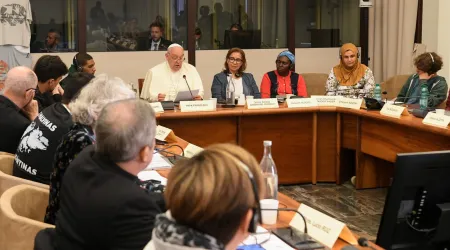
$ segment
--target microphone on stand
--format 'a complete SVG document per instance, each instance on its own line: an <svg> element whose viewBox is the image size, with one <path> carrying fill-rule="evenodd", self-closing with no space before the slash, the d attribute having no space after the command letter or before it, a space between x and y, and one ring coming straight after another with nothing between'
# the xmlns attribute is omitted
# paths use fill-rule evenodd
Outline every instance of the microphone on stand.
<svg viewBox="0 0 450 250"><path fill-rule="evenodd" d="M183 78L189 90L190 94L192 98L192 100L195 100L189 85L186 78L186 75L183 75Z"/></svg>

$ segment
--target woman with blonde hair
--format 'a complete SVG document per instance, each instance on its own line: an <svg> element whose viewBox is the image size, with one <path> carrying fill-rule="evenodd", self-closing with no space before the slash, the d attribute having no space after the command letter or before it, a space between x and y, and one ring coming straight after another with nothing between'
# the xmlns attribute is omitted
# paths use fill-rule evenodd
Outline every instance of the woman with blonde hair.
<svg viewBox="0 0 450 250"><path fill-rule="evenodd" d="M230 144L217 144L209 147L189 160L180 162L173 167L169 175L165 193L165 198L168 211L157 216L151 240L143 250L220 249L235 249L248 236L249 232L254 232L260 221L259 197L263 194L263 178L257 162L251 154L241 147Z"/></svg>
<svg viewBox="0 0 450 250"><path fill-rule="evenodd" d="M373 97L373 90L375 86L375 80L372 71L365 65L359 62L360 55L356 46L351 43L346 43L340 49L340 63L334 67L332 69L328 77L326 84L326 95L331 96L342 96L352 98L356 98Z"/></svg>

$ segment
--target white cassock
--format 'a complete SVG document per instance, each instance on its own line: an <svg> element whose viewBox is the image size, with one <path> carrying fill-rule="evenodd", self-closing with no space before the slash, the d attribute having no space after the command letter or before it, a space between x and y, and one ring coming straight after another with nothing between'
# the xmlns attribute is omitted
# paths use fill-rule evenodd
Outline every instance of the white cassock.
<svg viewBox="0 0 450 250"><path fill-rule="evenodd" d="M189 91L186 82L188 83L191 90L199 90L199 95L203 98L204 93L202 81L195 67L187 63L183 62L181 69L176 72L172 72L167 62L159 64L152 68L147 72L141 94L141 98L153 102L158 101L158 94L166 94L165 101L174 101L179 91ZM182 78L184 74L186 77L186 81Z"/></svg>

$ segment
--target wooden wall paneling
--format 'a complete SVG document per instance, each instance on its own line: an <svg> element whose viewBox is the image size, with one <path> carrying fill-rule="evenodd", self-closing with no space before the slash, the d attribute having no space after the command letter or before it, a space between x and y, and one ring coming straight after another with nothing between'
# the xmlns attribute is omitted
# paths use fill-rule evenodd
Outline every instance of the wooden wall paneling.
<svg viewBox="0 0 450 250"><path fill-rule="evenodd" d="M337 114L334 112L318 112L317 115L317 182L336 182L336 175L337 171L336 167L337 147Z"/></svg>
<svg viewBox="0 0 450 250"><path fill-rule="evenodd" d="M262 157L263 153L263 140L269 140L273 141L272 154L277 165L280 184L287 184L312 183L312 169L313 117L313 113L285 113L283 114L251 115L246 115L241 117L240 130L241 136L240 145L251 152L259 161Z"/></svg>
<svg viewBox="0 0 450 250"><path fill-rule="evenodd" d="M390 185L394 170L394 163L383 160L363 153L360 156L360 164L358 173L357 177L357 183L356 187L359 189L372 188L387 187Z"/></svg>

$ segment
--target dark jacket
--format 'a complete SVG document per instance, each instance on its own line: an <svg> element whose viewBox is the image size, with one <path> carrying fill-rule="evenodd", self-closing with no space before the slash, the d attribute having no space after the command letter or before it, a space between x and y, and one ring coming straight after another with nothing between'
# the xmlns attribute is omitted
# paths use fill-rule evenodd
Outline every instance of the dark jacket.
<svg viewBox="0 0 450 250"><path fill-rule="evenodd" d="M57 102L61 102L62 98L62 96L58 94L53 95L52 92L49 92L41 93L37 88L34 99L38 102L39 110L39 112L51 105Z"/></svg>
<svg viewBox="0 0 450 250"><path fill-rule="evenodd" d="M6 97L0 94L0 152L7 152L13 154L15 154L23 133L31 122L25 114L21 111L19 107Z"/></svg>
<svg viewBox="0 0 450 250"><path fill-rule="evenodd" d="M73 123L71 114L67 110L62 103L55 103L42 111L38 116L28 127L25 131L16 152L16 158L14 163L13 174L14 176L45 184L49 184L50 180L50 175L53 169L53 160L55 156L56 149L64 135L68 132Z"/></svg>
<svg viewBox="0 0 450 250"><path fill-rule="evenodd" d="M420 100L421 90L421 86L426 83L430 95L428 99L428 107L433 108L439 106L447 97L448 86L444 77L440 76L436 76L431 78L427 80L423 79L423 80L419 79L419 74L412 74L408 79L400 91L398 95L396 100L402 102L409 104L419 104Z"/></svg>
<svg viewBox="0 0 450 250"><path fill-rule="evenodd" d="M218 102L226 100L226 90L228 83L227 79L227 75L224 71L215 75L213 81L211 89L212 94L212 98L217 98ZM243 73L242 77L243 87L243 91L245 96L252 96L256 99L257 98L261 98L261 95L257 85L252 74L250 73Z"/></svg>
<svg viewBox="0 0 450 250"><path fill-rule="evenodd" d="M94 152L94 146L89 146L82 151L71 164L64 178L61 189L60 209L57 214L56 227L56 250L88 250L101 249L142 250L150 239L156 215L163 212L164 202L162 194L149 193L139 186L137 177L125 171L105 157Z"/></svg>
<svg viewBox="0 0 450 250"><path fill-rule="evenodd" d="M144 40L140 42L138 42L138 46L140 47L140 50L154 50L150 47L152 46L152 41L151 37L149 38ZM173 42L162 37L158 47L158 51L167 51L168 48Z"/></svg>

